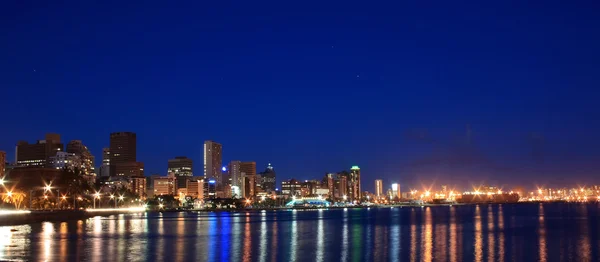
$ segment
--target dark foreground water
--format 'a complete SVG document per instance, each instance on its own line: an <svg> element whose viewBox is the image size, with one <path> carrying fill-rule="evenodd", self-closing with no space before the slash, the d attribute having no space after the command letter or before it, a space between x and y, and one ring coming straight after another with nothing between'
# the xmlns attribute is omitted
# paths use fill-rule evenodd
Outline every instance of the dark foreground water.
<svg viewBox="0 0 600 262"><path fill-rule="evenodd" d="M276 211L241 213L154 213L99 217L79 221L0 227L0 260L18 259L36 261L74 261L78 260L99 261L302 261L533 261L598 261L600 257L600 211L599 204L513 204L509 205L494 205L412 208L397 208L295 211Z"/></svg>

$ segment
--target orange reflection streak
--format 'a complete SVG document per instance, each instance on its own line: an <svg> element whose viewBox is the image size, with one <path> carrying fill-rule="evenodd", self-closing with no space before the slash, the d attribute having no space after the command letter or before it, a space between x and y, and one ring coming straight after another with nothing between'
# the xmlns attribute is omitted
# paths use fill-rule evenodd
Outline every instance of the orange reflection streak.
<svg viewBox="0 0 600 262"><path fill-rule="evenodd" d="M43 248L43 256L45 261L49 261L51 258L51 254L53 253L51 244L53 243L52 239L54 232L54 226L52 223L48 222L44 222L42 225L41 240L42 238Z"/></svg>
<svg viewBox="0 0 600 262"><path fill-rule="evenodd" d="M251 249L251 234L250 229L251 231L250 224L250 217L246 215L246 220L244 230L244 236L243 257L243 261L246 262L251 261L252 250Z"/></svg>
<svg viewBox="0 0 600 262"><path fill-rule="evenodd" d="M423 247L424 252L421 253L423 253L423 257L422 261L432 261L432 227L431 208L427 207L425 211L425 225Z"/></svg>
<svg viewBox="0 0 600 262"><path fill-rule="evenodd" d="M446 224L440 223L435 223L434 226L435 242L433 246L433 258L434 256L436 261L447 261L447 249L448 247L447 242L448 228Z"/></svg>
<svg viewBox="0 0 600 262"><path fill-rule="evenodd" d="M588 224L588 220L587 219L582 221L579 224L581 225L580 230L581 237L580 238L578 247L579 259L581 261L590 261L592 260L591 253L591 246L590 241ZM583 205L582 207L584 211L583 217L588 217L587 206Z"/></svg>
<svg viewBox="0 0 600 262"><path fill-rule="evenodd" d="M416 227L416 216L414 208L413 208L411 212L411 238L410 249L410 260L411 262L415 262L417 259L417 255L416 244L417 240Z"/></svg>
<svg viewBox="0 0 600 262"><path fill-rule="evenodd" d="M488 222L488 261L489 261L493 262L495 258L495 249L494 228L494 219L493 208L490 204L488 207L488 218L487 216Z"/></svg>
<svg viewBox="0 0 600 262"><path fill-rule="evenodd" d="M60 255L61 261L66 261L67 259L67 251L68 231L68 227L66 222L62 222L60 225L60 230L59 228L60 234L60 241L59 239L60 245Z"/></svg>
<svg viewBox="0 0 600 262"><path fill-rule="evenodd" d="M457 260L457 238L456 217L456 212L455 207L450 207L450 243L449 247L450 261L452 262L456 262Z"/></svg>
<svg viewBox="0 0 600 262"><path fill-rule="evenodd" d="M504 261L504 251L505 253L504 246L504 240L505 242L504 235L504 222L502 205L499 205L498 214L498 227L499 231L498 246L498 261Z"/></svg>
<svg viewBox="0 0 600 262"><path fill-rule="evenodd" d="M180 216L177 221L177 228L175 244L176 251L175 258L176 261L182 261L184 260L184 256L185 230L185 219L182 217L184 213L180 213Z"/></svg>
<svg viewBox="0 0 600 262"><path fill-rule="evenodd" d="M476 205L474 217L474 236L475 240L474 247L475 261L482 261L482 231L481 233L482 228L480 212L480 208L479 205Z"/></svg>
<svg viewBox="0 0 600 262"><path fill-rule="evenodd" d="M539 206L539 228L538 232L539 240L539 260L540 262L547 261L546 246L546 235L544 217L544 213L543 206L541 203Z"/></svg>

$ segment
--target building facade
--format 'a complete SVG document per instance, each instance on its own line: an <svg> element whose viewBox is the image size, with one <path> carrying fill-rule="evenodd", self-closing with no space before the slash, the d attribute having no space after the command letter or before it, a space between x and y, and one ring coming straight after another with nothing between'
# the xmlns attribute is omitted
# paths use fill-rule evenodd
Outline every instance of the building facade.
<svg viewBox="0 0 600 262"><path fill-rule="evenodd" d="M154 196L167 195L174 195L175 193L175 178L170 176L166 176L168 177L157 177L153 179L153 184Z"/></svg>
<svg viewBox="0 0 600 262"><path fill-rule="evenodd" d="M95 176L95 158L88 149L82 142L81 140L72 140L67 144L66 149L67 153L73 154L79 158L80 162L80 166L77 167L84 175L89 176Z"/></svg>
<svg viewBox="0 0 600 262"><path fill-rule="evenodd" d="M276 173L273 166L269 163L265 171L259 174L260 178L260 186L262 191L266 193L271 193L276 191Z"/></svg>
<svg viewBox="0 0 600 262"><path fill-rule="evenodd" d="M0 178L4 178L4 177L6 173L6 152L2 151L0 151Z"/></svg>
<svg viewBox="0 0 600 262"><path fill-rule="evenodd" d="M377 179L376 181L375 179L375 195L378 199L384 197L385 197L383 191L383 183L381 179Z"/></svg>
<svg viewBox="0 0 600 262"><path fill-rule="evenodd" d="M290 179L288 180L282 181L281 192L283 196L289 198L294 196L298 197L302 196L302 183L301 183L295 179Z"/></svg>
<svg viewBox="0 0 600 262"><path fill-rule="evenodd" d="M242 197L247 198L253 198L256 194L256 162L240 162L240 172L242 179L241 191Z"/></svg>
<svg viewBox="0 0 600 262"><path fill-rule="evenodd" d="M116 132L110 134L110 159L109 157L110 165L110 176L126 176L130 177L135 176L143 176L143 163L137 162L137 142L136 134L132 132Z"/></svg>
<svg viewBox="0 0 600 262"><path fill-rule="evenodd" d="M168 168L167 173L173 173L176 178L177 182L177 188L187 188L188 180L192 178L193 174L193 161L185 156L178 156L173 159L168 159Z"/></svg>
<svg viewBox="0 0 600 262"><path fill-rule="evenodd" d="M354 166L351 168L350 175L348 181L349 190L348 191L348 198L353 201L360 201L362 196L361 186L360 179L360 169L358 166Z"/></svg>
<svg viewBox="0 0 600 262"><path fill-rule="evenodd" d="M109 177L110 175L110 148L103 148L102 157L102 165L100 166L100 170L99 175L102 177Z"/></svg>
<svg viewBox="0 0 600 262"><path fill-rule="evenodd" d="M147 186L146 177L142 176L132 176L134 177L130 177L130 187L129 189L141 199L145 199L146 197L147 191L146 184Z"/></svg>
<svg viewBox="0 0 600 262"><path fill-rule="evenodd" d="M45 168L52 168L53 166L51 158L55 156L57 152L63 151L63 145L60 141L60 135L56 134L46 134L45 140L39 140L34 144L30 144L25 141L19 141L16 146L15 155L15 162L18 167Z"/></svg>
<svg viewBox="0 0 600 262"><path fill-rule="evenodd" d="M221 178L222 160L222 145L210 140L204 141L204 178L214 178L217 182L218 185L222 184Z"/></svg>

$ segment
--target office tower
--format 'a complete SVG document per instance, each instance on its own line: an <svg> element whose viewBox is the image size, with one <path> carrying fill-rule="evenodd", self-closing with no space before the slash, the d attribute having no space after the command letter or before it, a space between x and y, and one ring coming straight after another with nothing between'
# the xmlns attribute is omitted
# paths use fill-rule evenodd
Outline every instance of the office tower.
<svg viewBox="0 0 600 262"><path fill-rule="evenodd" d="M221 178L222 160L222 145L210 140L204 141L204 178L208 179L210 178L214 178L219 186L222 184Z"/></svg>
<svg viewBox="0 0 600 262"><path fill-rule="evenodd" d="M95 158L88 149L82 142L81 140L72 140L67 144L66 148L66 152L74 155L78 157L80 161L80 165L78 168L84 175L93 176L95 175Z"/></svg>
<svg viewBox="0 0 600 262"><path fill-rule="evenodd" d="M136 138L136 134L131 132L116 132L110 134L110 176L143 176L143 163L137 162L136 157L137 150L136 145L137 143Z"/></svg>
<svg viewBox="0 0 600 262"><path fill-rule="evenodd" d="M227 167L228 176L230 177L232 186L241 187L242 180L240 168L241 161L234 160L229 163Z"/></svg>
<svg viewBox="0 0 600 262"><path fill-rule="evenodd" d="M52 163L52 167L58 169L67 169L71 171L75 171L75 170L80 168L82 164L80 157L72 153L63 152L61 151L62 152L57 152L56 155L50 158L50 162Z"/></svg>
<svg viewBox="0 0 600 262"><path fill-rule="evenodd" d="M153 183L153 190L154 190L153 194L154 196L167 195L174 195L175 193L175 178L172 176L168 176L166 177L156 177L152 179Z"/></svg>
<svg viewBox="0 0 600 262"><path fill-rule="evenodd" d="M135 176L129 178L129 188L135 195L141 199L145 199L147 192L147 187L146 189L147 184L146 177L142 176Z"/></svg>
<svg viewBox="0 0 600 262"><path fill-rule="evenodd" d="M295 179L288 179L290 180L286 180L282 181L281 194L289 198L296 196L301 196L302 186L300 182Z"/></svg>
<svg viewBox="0 0 600 262"><path fill-rule="evenodd" d="M274 192L276 188L276 174L273 166L269 163L265 171L260 173L260 183L262 191L268 193Z"/></svg>
<svg viewBox="0 0 600 262"><path fill-rule="evenodd" d="M60 135L56 134L46 134L45 140L39 140L34 144L29 144L25 141L19 141L16 147L15 162L18 167L38 167L52 168L51 157L55 157L56 153L63 150L63 145L60 141Z"/></svg>
<svg viewBox="0 0 600 262"><path fill-rule="evenodd" d="M351 200L350 199L348 196L348 181L347 176L343 175L338 175L338 177L336 181L336 191L337 193L335 197L339 199L347 200Z"/></svg>
<svg viewBox="0 0 600 262"><path fill-rule="evenodd" d="M256 186L256 162L240 162L240 172L242 179L242 196L245 198L250 198L255 196Z"/></svg>
<svg viewBox="0 0 600 262"><path fill-rule="evenodd" d="M0 179L4 177L5 176L6 160L6 152L2 151L0 151Z"/></svg>
<svg viewBox="0 0 600 262"><path fill-rule="evenodd" d="M168 159L168 168L167 172L175 175L177 182L177 188L187 188L187 182L193 175L193 164L192 160L184 156L178 156L173 159Z"/></svg>
<svg viewBox="0 0 600 262"><path fill-rule="evenodd" d="M381 179L377 179L376 181L375 179L375 194L378 199L384 197L383 192L383 184Z"/></svg>
<svg viewBox="0 0 600 262"><path fill-rule="evenodd" d="M216 198L216 190L217 183L215 179L206 179L205 177L203 184L203 193L204 199L212 199Z"/></svg>
<svg viewBox="0 0 600 262"><path fill-rule="evenodd" d="M109 177L110 175L110 148L103 148L102 157L102 164L100 168L100 176L103 177Z"/></svg>
<svg viewBox="0 0 600 262"><path fill-rule="evenodd" d="M349 177L348 182L349 189L348 192L348 197L353 201L361 201L361 197L362 191L361 193L360 172L360 168L357 166L352 166Z"/></svg>
<svg viewBox="0 0 600 262"><path fill-rule="evenodd" d="M392 194L392 198L398 200L402 198L401 193L400 186L401 185L397 183L393 183L391 186Z"/></svg>

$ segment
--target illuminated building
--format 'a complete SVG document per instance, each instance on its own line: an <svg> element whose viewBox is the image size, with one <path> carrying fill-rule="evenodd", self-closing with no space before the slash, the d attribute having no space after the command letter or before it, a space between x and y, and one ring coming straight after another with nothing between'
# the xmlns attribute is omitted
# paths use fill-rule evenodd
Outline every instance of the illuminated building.
<svg viewBox="0 0 600 262"><path fill-rule="evenodd" d="M283 181L282 182L282 191L281 189L282 195L283 195L287 197L297 196L301 196L302 184L298 181L295 179L291 179Z"/></svg>
<svg viewBox="0 0 600 262"><path fill-rule="evenodd" d="M116 132L110 134L110 150L109 148L110 156L110 176L143 176L143 163L137 162L136 159L137 150L136 145L137 145L136 134L131 132Z"/></svg>
<svg viewBox="0 0 600 262"><path fill-rule="evenodd" d="M129 189L137 196L141 199L145 199L146 193L146 186L147 182L146 181L146 177L142 176L135 176L129 178Z"/></svg>
<svg viewBox="0 0 600 262"><path fill-rule="evenodd" d="M168 159L168 168L167 172L175 174L176 180L176 184L177 188L186 188L187 183L189 179L193 176L193 164L192 160L184 156L178 156L173 159Z"/></svg>
<svg viewBox="0 0 600 262"><path fill-rule="evenodd" d="M0 178L3 178L5 176L6 160L6 152L2 151L0 151Z"/></svg>
<svg viewBox="0 0 600 262"><path fill-rule="evenodd" d="M110 175L110 148L103 148L102 159L102 164L100 168L100 177L109 177Z"/></svg>
<svg viewBox="0 0 600 262"><path fill-rule="evenodd" d="M203 191L204 199L212 199L216 198L216 191L217 183L215 179L206 179L205 177L203 184Z"/></svg>
<svg viewBox="0 0 600 262"><path fill-rule="evenodd" d="M204 142L204 179L214 178L219 186L222 183L221 179L222 157L222 145L210 140Z"/></svg>
<svg viewBox="0 0 600 262"><path fill-rule="evenodd" d="M325 175L324 181L326 184L329 191L329 196L332 198L334 198L335 189L334 174L330 173L329 173Z"/></svg>
<svg viewBox="0 0 600 262"><path fill-rule="evenodd" d="M53 168L51 158L55 156L57 152L63 151L63 145L60 141L60 135L56 134L46 134L45 140L39 140L34 144L29 144L25 141L18 141L16 148L16 163L18 167L39 168Z"/></svg>
<svg viewBox="0 0 600 262"><path fill-rule="evenodd" d="M391 185L392 197L393 199L397 199L398 200L402 198L400 184L396 183L394 183Z"/></svg>
<svg viewBox="0 0 600 262"><path fill-rule="evenodd" d="M381 198L384 197L383 188L383 184L381 179L377 179L376 181L375 179L375 195L377 198Z"/></svg>
<svg viewBox="0 0 600 262"><path fill-rule="evenodd" d="M66 152L74 155L78 157L80 162L80 166L78 168L84 175L89 176L95 176L95 158L88 149L82 142L81 140L71 140L66 146ZM91 181L95 178L90 178Z"/></svg>
<svg viewBox="0 0 600 262"><path fill-rule="evenodd" d="M163 195L174 195L175 193L175 177L171 176L166 176L168 177L157 177L153 178L153 182L154 196Z"/></svg>
<svg viewBox="0 0 600 262"><path fill-rule="evenodd" d="M57 152L55 156L51 157L50 160L51 163L53 168L60 169L68 169L72 171L73 171L81 166L81 159L77 156L75 154L64 152L60 151L62 152Z"/></svg>
<svg viewBox="0 0 600 262"><path fill-rule="evenodd" d="M334 197L337 199L341 199L346 198L347 200L348 192L348 181L347 176L338 174L338 176L336 180L335 181L336 186L335 187Z"/></svg>
<svg viewBox="0 0 600 262"><path fill-rule="evenodd" d="M263 192L270 193L275 191L276 187L276 174L273 166L269 163L265 171L260 173L260 186Z"/></svg>
<svg viewBox="0 0 600 262"><path fill-rule="evenodd" d="M256 162L240 162L240 173L242 177L242 183L241 188L243 198L250 198L256 195Z"/></svg>
<svg viewBox="0 0 600 262"><path fill-rule="evenodd" d="M360 172L360 168L357 166L352 166L349 177L348 182L348 188L349 186L348 194L348 198L352 201L360 201L361 199L361 191Z"/></svg>

